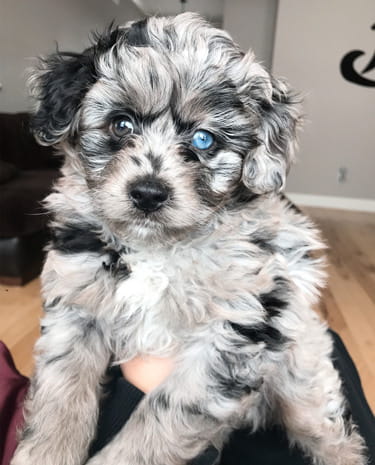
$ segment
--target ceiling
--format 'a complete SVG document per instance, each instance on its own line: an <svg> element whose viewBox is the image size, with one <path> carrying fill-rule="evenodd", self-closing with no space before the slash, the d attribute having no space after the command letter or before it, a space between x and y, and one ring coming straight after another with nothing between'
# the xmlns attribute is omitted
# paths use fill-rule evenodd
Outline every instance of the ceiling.
<svg viewBox="0 0 375 465"><path fill-rule="evenodd" d="M221 22L223 14L224 0L187 0L184 6L184 11L195 11L200 13L208 19L217 22ZM147 14L174 15L180 13L182 11L180 0L133 0L139 8Z"/></svg>

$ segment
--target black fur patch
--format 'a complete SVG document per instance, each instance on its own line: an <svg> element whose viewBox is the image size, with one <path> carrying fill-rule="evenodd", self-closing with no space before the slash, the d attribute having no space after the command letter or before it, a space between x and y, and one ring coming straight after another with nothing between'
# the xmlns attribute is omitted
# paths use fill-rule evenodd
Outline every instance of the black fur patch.
<svg viewBox="0 0 375 465"><path fill-rule="evenodd" d="M44 65L48 71L42 74L39 79L40 94L39 99L41 103L39 108L32 121L31 128L38 136L40 140L47 144L52 144L59 140L60 136L70 124L84 96L88 89L97 79L92 54L88 52L82 54L63 52L59 52L44 59Z"/></svg>
<svg viewBox="0 0 375 465"><path fill-rule="evenodd" d="M141 162L136 156L132 155L131 157L130 155L130 158L135 165L139 167L141 166Z"/></svg>
<svg viewBox="0 0 375 465"><path fill-rule="evenodd" d="M89 51L95 52L96 55L100 55L107 52L110 49L117 43L123 41L126 35L123 29L114 26L114 22L111 22L103 33L96 33L92 34L92 47L86 50Z"/></svg>
<svg viewBox="0 0 375 465"><path fill-rule="evenodd" d="M109 250L108 253L110 258L109 263L102 262L103 268L110 273L115 277L119 279L124 279L128 278L131 273L131 271L129 267L126 263L121 260L120 256L117 252L113 250Z"/></svg>
<svg viewBox="0 0 375 465"><path fill-rule="evenodd" d="M217 380L219 389L219 393L225 397L230 398L240 398L245 395L249 395L253 391L253 387L251 387L248 383L234 379L230 377L225 377L218 373L215 374Z"/></svg>
<svg viewBox="0 0 375 465"><path fill-rule="evenodd" d="M262 305L266 311L269 318L272 318L279 315L281 310L285 309L288 305L287 297L289 290L289 286L288 281L284 278L279 276L274 278L275 286L270 292L259 294L259 300Z"/></svg>
<svg viewBox="0 0 375 465"><path fill-rule="evenodd" d="M165 410L169 409L170 405L170 399L168 395L164 392L162 392L157 396L156 400L158 407L163 409L164 410Z"/></svg>
<svg viewBox="0 0 375 465"><path fill-rule="evenodd" d="M289 209L293 210L297 213L302 215L303 214L301 210L292 202L289 199L285 194L281 193L280 192L279 196L281 199L286 201Z"/></svg>
<svg viewBox="0 0 375 465"><path fill-rule="evenodd" d="M45 362L46 365L49 365L57 362L64 359L69 355L71 354L72 350L69 350L65 352L56 356L48 358Z"/></svg>
<svg viewBox="0 0 375 465"><path fill-rule="evenodd" d="M150 69L149 72L149 81L150 85L153 90L158 88L160 84L159 85L160 81L159 78L156 72L152 69Z"/></svg>
<svg viewBox="0 0 375 465"><path fill-rule="evenodd" d="M174 124L175 129L177 134L191 133L195 125L195 123L194 122L185 120L181 118L177 111L173 111L173 106L172 109L172 116Z"/></svg>
<svg viewBox="0 0 375 465"><path fill-rule="evenodd" d="M108 146L104 148L104 153L114 153L119 152L126 144L127 146L127 142L126 138L120 138L118 139L111 137L107 142L108 143L104 144L102 139L101 144L102 145L106 145ZM102 150L98 153L100 154L103 153ZM98 154L90 154L96 156Z"/></svg>
<svg viewBox="0 0 375 465"><path fill-rule="evenodd" d="M252 94L254 97L254 106L257 102L261 122L263 126L267 127L270 133L268 142L271 152L275 154L285 153L288 144L291 138L295 135L298 119L298 117L293 116L294 106L300 104L300 99L295 95L289 91L285 92L280 86L279 81L271 78L273 92L271 103L264 98L264 83L262 78L252 80Z"/></svg>
<svg viewBox="0 0 375 465"><path fill-rule="evenodd" d="M235 331L243 336L253 343L257 343L264 342L269 350L276 351L282 349L284 344L288 342L288 338L280 333L280 331L268 324L264 323L252 326L243 326L233 322L229 322L231 326Z"/></svg>
<svg viewBox="0 0 375 465"><path fill-rule="evenodd" d="M159 422L160 420L159 415L163 412L170 409L170 398L168 394L162 391L158 395L153 397L151 401L151 403L155 417Z"/></svg>
<svg viewBox="0 0 375 465"><path fill-rule="evenodd" d="M20 440L24 440L29 439L34 435L35 431L31 426L25 426L22 431L20 438Z"/></svg>
<svg viewBox="0 0 375 465"><path fill-rule="evenodd" d="M136 22L130 28L126 30L125 35L127 44L131 46L140 47L146 47L151 45L150 40L147 28L148 19L146 18Z"/></svg>
<svg viewBox="0 0 375 465"><path fill-rule="evenodd" d="M105 245L97 234L92 230L92 226L88 224L86 225L81 225L67 224L63 226L54 228L52 231L52 248L66 254L71 254L87 252L96 252L100 253L104 251L104 247Z"/></svg>
<svg viewBox="0 0 375 465"><path fill-rule="evenodd" d="M273 246L270 243L266 238L258 237L253 238L252 236L251 241L254 245L256 245L261 249L268 252L272 253L274 250Z"/></svg>
<svg viewBox="0 0 375 465"><path fill-rule="evenodd" d="M177 85L173 84L172 90L170 98L169 107L174 123L175 129L178 134L188 133L192 131L195 125L195 121L190 121L181 118L181 115L179 109L180 95L180 91Z"/></svg>
<svg viewBox="0 0 375 465"><path fill-rule="evenodd" d="M184 146L180 148L180 153L185 161L188 162L200 162L200 160L197 154L188 146Z"/></svg>
<svg viewBox="0 0 375 465"><path fill-rule="evenodd" d="M236 188L233 192L232 196L232 200L229 206L230 209L234 208L238 208L239 205L241 205L249 203L259 198L259 194L252 193L250 190L241 183Z"/></svg>
<svg viewBox="0 0 375 465"><path fill-rule="evenodd" d="M113 29L112 24L102 35L94 34L93 38L96 44L86 49L83 53L63 52L58 51L45 59L40 60L42 72L38 78L38 97L40 105L31 122L31 128L41 141L51 145L59 141L70 125L87 91L98 79L96 64L101 55L109 50L120 38L123 33L119 28ZM77 134L70 134L73 138Z"/></svg>
<svg viewBox="0 0 375 465"><path fill-rule="evenodd" d="M264 251L271 253L275 252L275 248L271 242L273 238L273 237L272 233L266 230L264 231L260 230L262 231L257 231L254 233L250 235L250 242L257 246Z"/></svg>
<svg viewBox="0 0 375 465"><path fill-rule="evenodd" d="M162 160L160 156L157 156L153 154L150 152L149 151L146 155L146 157L150 162L151 166L153 170L153 174L159 174L161 170L162 166Z"/></svg>
<svg viewBox="0 0 375 465"><path fill-rule="evenodd" d="M82 338L85 339L94 331L97 333L101 333L101 330L96 319L97 318L85 318L80 322L81 324L82 334Z"/></svg>
<svg viewBox="0 0 375 465"><path fill-rule="evenodd" d="M195 416L196 415L203 415L203 413L204 413L202 409L198 404L194 403L195 404L189 404L185 405L183 404L181 405L181 409L188 414L191 415Z"/></svg>
<svg viewBox="0 0 375 465"><path fill-rule="evenodd" d="M244 105L238 94L236 86L229 80L224 80L214 87L203 86L202 91L198 98L199 105L212 111L214 110L226 114L229 108L233 111L235 109L241 113L245 113Z"/></svg>

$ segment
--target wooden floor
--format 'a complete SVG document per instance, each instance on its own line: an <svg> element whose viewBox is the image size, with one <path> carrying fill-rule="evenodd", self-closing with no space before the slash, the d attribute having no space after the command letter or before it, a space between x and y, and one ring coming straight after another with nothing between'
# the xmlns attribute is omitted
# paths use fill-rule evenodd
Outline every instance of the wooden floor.
<svg viewBox="0 0 375 465"><path fill-rule="evenodd" d="M305 212L312 218L319 227L329 247L327 253L329 261L328 270L329 279L327 288L323 291L323 297L317 310L328 322L330 326L340 334L359 371L366 396L371 408L375 413L375 214L316 208L304 208Z"/></svg>
<svg viewBox="0 0 375 465"><path fill-rule="evenodd" d="M328 288L324 291L322 302L317 310L342 337L359 371L367 398L373 411L375 411L375 214L312 208L304 209L321 228L329 246L328 254L330 262L328 271L330 276ZM12 287L0 286L0 339L8 345L21 372L29 376L32 371L32 348L39 332L38 321L41 315L40 280L35 280L24 287Z"/></svg>

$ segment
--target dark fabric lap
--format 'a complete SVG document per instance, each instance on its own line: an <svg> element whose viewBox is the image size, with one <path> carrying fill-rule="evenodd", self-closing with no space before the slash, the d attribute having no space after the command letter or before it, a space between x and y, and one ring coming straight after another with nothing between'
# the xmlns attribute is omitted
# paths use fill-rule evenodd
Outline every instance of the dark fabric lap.
<svg viewBox="0 0 375 465"><path fill-rule="evenodd" d="M23 414L22 410L24 398L29 386L29 380L17 371L10 353L6 346L0 340L0 465L8 465L16 447L16 433L17 429L23 422Z"/></svg>

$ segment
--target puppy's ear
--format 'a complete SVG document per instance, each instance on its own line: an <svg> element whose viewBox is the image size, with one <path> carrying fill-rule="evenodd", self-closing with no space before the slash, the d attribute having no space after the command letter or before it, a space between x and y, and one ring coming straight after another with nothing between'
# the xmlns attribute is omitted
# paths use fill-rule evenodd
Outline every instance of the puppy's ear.
<svg viewBox="0 0 375 465"><path fill-rule="evenodd" d="M82 100L88 89L96 80L93 53L91 48L81 54L58 52L40 60L37 69L32 71L29 80L30 95L36 100L36 108L31 127L37 140L44 145L54 145L73 133L78 120L77 115Z"/></svg>
<svg viewBox="0 0 375 465"><path fill-rule="evenodd" d="M300 101L284 81L273 79L262 66L255 62L253 52L248 52L243 58L240 65L240 73L241 77L238 87L246 108L251 112L251 118L255 119L254 127L256 132L255 137L259 145L247 155L243 164L242 181L246 187L255 193L261 194L274 191L278 192L284 188L287 174L290 166L294 159L294 151L296 143L296 130L301 120Z"/></svg>

